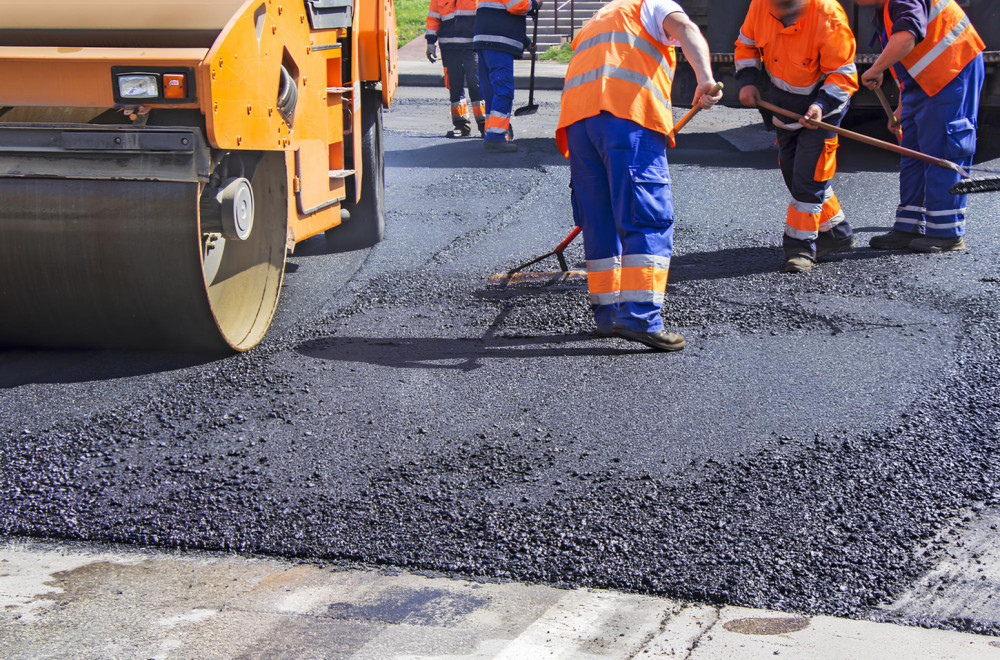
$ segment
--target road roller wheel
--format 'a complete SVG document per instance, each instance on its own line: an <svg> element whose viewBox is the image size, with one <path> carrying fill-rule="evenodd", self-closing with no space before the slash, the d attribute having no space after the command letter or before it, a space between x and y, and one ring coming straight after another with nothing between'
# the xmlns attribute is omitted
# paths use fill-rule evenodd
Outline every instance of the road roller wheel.
<svg viewBox="0 0 1000 660"><path fill-rule="evenodd" d="M203 183L100 179L0 178L0 302L0 345L132 348L177 348L222 351L248 349L257 344L267 331L278 301L283 273L287 226L287 190L284 153L265 153L251 176L253 224L245 240L225 239L220 232L205 233L200 224ZM247 200L247 191L240 190L235 200Z"/></svg>
<svg viewBox="0 0 1000 660"><path fill-rule="evenodd" d="M338 249L357 249L371 247L382 240L385 228L384 205L384 165L382 103L381 90L363 89L361 100L362 162L355 165L362 172L361 195L360 201L355 204L354 179L348 179L347 200L343 205L349 216L341 224L326 232L328 240Z"/></svg>

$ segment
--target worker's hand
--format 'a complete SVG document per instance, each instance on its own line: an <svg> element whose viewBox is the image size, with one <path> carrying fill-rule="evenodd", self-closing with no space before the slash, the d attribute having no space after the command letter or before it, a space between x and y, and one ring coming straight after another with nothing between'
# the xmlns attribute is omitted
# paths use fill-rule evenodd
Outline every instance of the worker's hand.
<svg viewBox="0 0 1000 660"><path fill-rule="evenodd" d="M807 120L822 121L823 115L823 110L818 104L811 104L803 117L799 122L802 126L808 129L814 130L818 128L807 121Z"/></svg>
<svg viewBox="0 0 1000 660"><path fill-rule="evenodd" d="M426 55L428 60L432 63L436 62L437 58L437 43L428 43L426 49Z"/></svg>
<svg viewBox="0 0 1000 660"><path fill-rule="evenodd" d="M723 98L721 90L711 95L712 88L717 84L714 80L710 80L697 85L695 92L692 105L696 105L700 103L702 109L710 109Z"/></svg>
<svg viewBox="0 0 1000 660"><path fill-rule="evenodd" d="M739 96L740 102L747 107L756 107L761 99L761 95L759 90L756 86L750 85L741 88Z"/></svg>
<svg viewBox="0 0 1000 660"><path fill-rule="evenodd" d="M884 78L884 71L877 71L873 68L869 68L861 77L861 83L869 89L874 91L882 86Z"/></svg>
<svg viewBox="0 0 1000 660"><path fill-rule="evenodd" d="M902 136L901 122L902 110L902 106L900 103L895 110L892 118L888 121L887 128L900 140Z"/></svg>

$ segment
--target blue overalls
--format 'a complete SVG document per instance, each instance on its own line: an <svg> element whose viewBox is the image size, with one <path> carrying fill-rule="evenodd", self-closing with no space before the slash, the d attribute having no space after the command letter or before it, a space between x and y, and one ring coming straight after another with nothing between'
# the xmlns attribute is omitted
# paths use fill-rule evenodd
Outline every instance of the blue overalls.
<svg viewBox="0 0 1000 660"><path fill-rule="evenodd" d="M638 332L654 332L664 329L660 311L664 297L672 249L674 211L666 153L667 136L606 112L572 123L566 130L571 176L571 198L575 224L582 229L587 264L591 306L598 332L609 332L616 327Z"/></svg>
<svg viewBox="0 0 1000 660"><path fill-rule="evenodd" d="M984 59L981 53L935 96L929 97L898 62L893 69L902 86L901 146L952 161L963 167L971 166L976 146L977 117L981 91L985 77ZM900 198L893 229L903 232L919 233L935 238L954 238L964 235L967 195L950 195L949 188L963 178L958 173L905 155L901 159ZM885 26L880 20L876 36L884 48L889 39Z"/></svg>

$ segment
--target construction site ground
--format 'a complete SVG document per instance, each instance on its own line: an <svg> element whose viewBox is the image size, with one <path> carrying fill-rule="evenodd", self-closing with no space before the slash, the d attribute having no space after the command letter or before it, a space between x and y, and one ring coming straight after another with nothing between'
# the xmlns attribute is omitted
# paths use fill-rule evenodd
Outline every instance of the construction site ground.
<svg viewBox="0 0 1000 660"><path fill-rule="evenodd" d="M114 351L0 350L0 657L578 658L871 657L1000 657L998 594L1000 446L1000 195L970 196L966 252L940 255L876 252L864 246L891 222L896 203L896 159L870 148L844 144L834 186L862 246L799 276L782 275L781 233L788 198L777 167L773 139L751 111L720 108L696 116L670 154L677 223L664 321L689 341L684 352L667 356L624 341L593 337L585 285L498 287L488 277L553 247L572 229L568 166L553 145L559 93L539 92L540 112L513 122L520 152L489 155L476 139L447 139L448 107L444 88L404 88L386 119L387 239L370 251L339 252L321 236L300 245L289 259L280 311L267 341L249 353L227 357ZM986 126L980 155L987 167L997 167L996 131ZM572 268L584 263L579 240L566 251Z"/></svg>

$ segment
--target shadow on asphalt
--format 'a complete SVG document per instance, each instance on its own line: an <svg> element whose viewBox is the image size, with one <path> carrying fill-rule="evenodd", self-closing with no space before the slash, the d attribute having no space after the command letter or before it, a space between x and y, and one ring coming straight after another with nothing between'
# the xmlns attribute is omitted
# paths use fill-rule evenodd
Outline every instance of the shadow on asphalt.
<svg viewBox="0 0 1000 660"><path fill-rule="evenodd" d="M535 359L548 357L597 356L612 356L650 352L651 349L617 340L602 340L598 346L596 336L588 333L577 333L518 338L489 337L485 338L387 338L331 337L304 342L296 348L297 352L310 358L346 362L363 362L384 367L425 369L430 368L472 371L482 366L480 359Z"/></svg>
<svg viewBox="0 0 1000 660"><path fill-rule="evenodd" d="M9 389L30 384L67 384L109 380L148 375L199 366L221 359L218 354L206 353L179 353L167 351L119 351L47 349L0 349L0 389Z"/></svg>
<svg viewBox="0 0 1000 660"><path fill-rule="evenodd" d="M672 283L736 278L778 272L784 263L784 254L781 246L754 246L676 255L671 259L670 279ZM822 259L816 268L822 268L823 264L839 261L857 261L871 259L884 258L893 253L873 250L863 246L867 241L859 237L859 247L849 252L830 255ZM876 231L875 227L855 231ZM886 228L877 228L880 233Z"/></svg>

